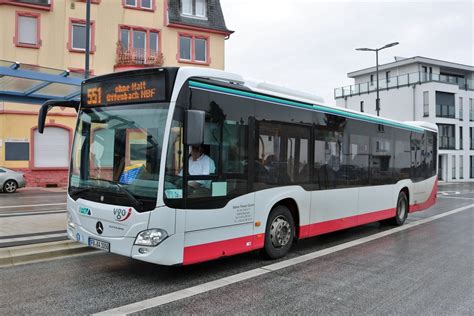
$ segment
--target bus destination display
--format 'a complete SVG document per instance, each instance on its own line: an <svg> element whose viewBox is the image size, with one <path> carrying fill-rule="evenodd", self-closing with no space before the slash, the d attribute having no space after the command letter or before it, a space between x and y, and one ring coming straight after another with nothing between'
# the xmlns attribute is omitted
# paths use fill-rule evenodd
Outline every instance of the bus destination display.
<svg viewBox="0 0 474 316"><path fill-rule="evenodd" d="M153 102L160 102L165 101L166 97L165 88L165 80L164 76L137 76L126 78L118 78L100 82L85 84L82 91L82 106L104 106L130 103Z"/></svg>

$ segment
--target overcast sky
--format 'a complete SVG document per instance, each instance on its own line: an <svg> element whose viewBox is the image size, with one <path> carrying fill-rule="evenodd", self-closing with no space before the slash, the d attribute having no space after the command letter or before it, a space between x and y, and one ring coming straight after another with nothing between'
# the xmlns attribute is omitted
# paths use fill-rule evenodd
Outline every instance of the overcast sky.
<svg viewBox="0 0 474 316"><path fill-rule="evenodd" d="M387 43L398 41L399 45L379 52L379 64L393 61L395 56L411 57L416 55L472 65L474 64L474 0L460 1L348 1L284 0L221 0L227 27L235 32L226 43L226 70L252 78L275 83L320 95L324 98L326 103L334 104L333 88L351 84L353 80L346 77L348 72L375 65L375 53L354 51L358 47L380 47Z"/></svg>

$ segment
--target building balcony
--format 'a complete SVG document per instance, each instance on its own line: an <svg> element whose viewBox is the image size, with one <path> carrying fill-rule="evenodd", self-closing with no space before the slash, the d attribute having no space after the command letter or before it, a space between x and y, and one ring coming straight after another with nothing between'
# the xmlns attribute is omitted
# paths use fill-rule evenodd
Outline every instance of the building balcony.
<svg viewBox="0 0 474 316"><path fill-rule="evenodd" d="M407 86L414 84L430 82L437 82L458 85L460 89L469 90L474 90L474 80L469 80L459 77L421 72L411 73L397 76L387 79L379 79L379 90L387 90ZM351 96L374 92L376 91L376 82L372 81L343 87L334 89L334 96L336 99Z"/></svg>
<svg viewBox="0 0 474 316"><path fill-rule="evenodd" d="M116 61L115 68L132 68L136 66L139 67L161 67L164 62L164 58L162 53L157 51L149 51L142 49L138 49L134 48L126 49L118 45L116 53Z"/></svg>

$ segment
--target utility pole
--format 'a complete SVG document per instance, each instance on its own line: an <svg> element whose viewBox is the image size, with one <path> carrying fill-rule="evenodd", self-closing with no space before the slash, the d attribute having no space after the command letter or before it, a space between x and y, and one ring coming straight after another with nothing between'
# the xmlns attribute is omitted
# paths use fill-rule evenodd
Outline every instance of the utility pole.
<svg viewBox="0 0 474 316"><path fill-rule="evenodd" d="M90 0L86 0L86 25L85 32L86 30L85 60L85 79L89 79L89 73L90 65L89 67L90 61L90 4L91 6Z"/></svg>
<svg viewBox="0 0 474 316"><path fill-rule="evenodd" d="M373 48L356 48L356 50L361 51L374 51L376 54L376 108L377 116L380 116L380 108L379 87L379 74L378 65L379 67L378 58L378 52L383 49L395 46L399 44L399 42L395 42L384 45L383 47L379 48L371 49Z"/></svg>

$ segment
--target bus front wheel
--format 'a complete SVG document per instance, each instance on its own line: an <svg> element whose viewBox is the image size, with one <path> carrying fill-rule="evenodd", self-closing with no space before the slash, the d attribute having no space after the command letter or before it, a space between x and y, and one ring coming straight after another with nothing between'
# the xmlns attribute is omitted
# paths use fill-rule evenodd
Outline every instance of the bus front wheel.
<svg viewBox="0 0 474 316"><path fill-rule="evenodd" d="M288 253L293 243L295 232L295 225L293 217L289 209L283 205L279 205L272 210L268 219L266 227L264 248L262 253L265 258L276 259L283 257Z"/></svg>
<svg viewBox="0 0 474 316"><path fill-rule="evenodd" d="M409 205L408 204L408 198L405 192L404 191L400 191L397 201L396 208L396 213L395 217L390 220L390 224L397 226L402 226L407 218Z"/></svg>

